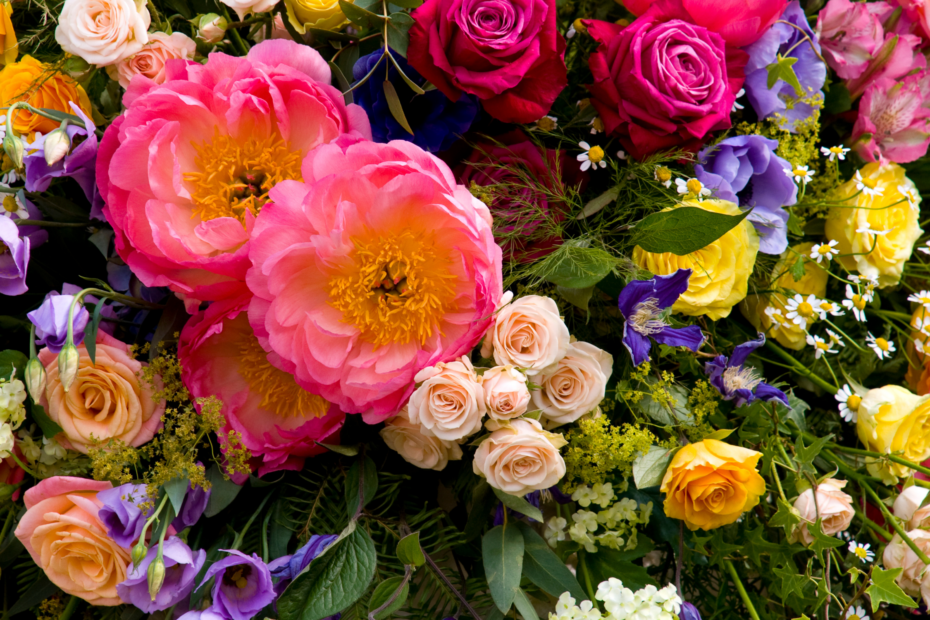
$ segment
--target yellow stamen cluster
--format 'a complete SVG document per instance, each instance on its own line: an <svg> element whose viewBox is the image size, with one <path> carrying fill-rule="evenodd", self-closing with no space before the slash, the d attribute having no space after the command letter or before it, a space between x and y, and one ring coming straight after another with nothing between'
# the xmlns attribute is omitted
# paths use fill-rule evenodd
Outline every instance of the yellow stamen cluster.
<svg viewBox="0 0 930 620"><path fill-rule="evenodd" d="M879 337L875 339L875 345L883 351L888 352L890 348L889 342L885 338Z"/></svg>
<svg viewBox="0 0 930 620"><path fill-rule="evenodd" d="M14 195L8 194L3 197L2 205L5 211L9 213L15 213L19 208L19 206Z"/></svg>
<svg viewBox="0 0 930 620"><path fill-rule="evenodd" d="M862 400L860 396L856 394L851 394L846 402L846 406L853 411L858 411L860 405Z"/></svg>
<svg viewBox="0 0 930 620"><path fill-rule="evenodd" d="M588 157L589 161L593 164L597 164L601 162L605 157L605 153L603 149L599 146L592 146L588 152Z"/></svg>
<svg viewBox="0 0 930 620"><path fill-rule="evenodd" d="M703 190L703 185L698 179L692 178L687 181L686 186L689 193L697 195Z"/></svg>

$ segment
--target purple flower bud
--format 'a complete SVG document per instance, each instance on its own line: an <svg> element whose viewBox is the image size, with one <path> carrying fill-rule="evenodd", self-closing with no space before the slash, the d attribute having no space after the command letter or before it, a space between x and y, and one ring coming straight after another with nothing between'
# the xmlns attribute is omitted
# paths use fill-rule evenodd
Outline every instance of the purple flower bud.
<svg viewBox="0 0 930 620"><path fill-rule="evenodd" d="M194 525L202 515L206 508L212 492L211 490L205 490L199 486L189 485L188 489L177 517L172 521L171 525L179 532Z"/></svg>
<svg viewBox="0 0 930 620"><path fill-rule="evenodd" d="M192 551L180 538L172 537L165 540L163 548L163 559L164 567L163 580L154 599L149 595L148 570L159 554L157 545L153 546L139 565L131 568L126 580L117 585L117 591L123 602L133 605L147 613L168 609L189 595L194 587L196 578L206 559L206 551L202 550Z"/></svg>
<svg viewBox="0 0 930 620"><path fill-rule="evenodd" d="M701 620L700 614L697 608L692 604L688 602L682 603L679 615L680 620Z"/></svg>
<svg viewBox="0 0 930 620"><path fill-rule="evenodd" d="M300 548L292 555L284 556L273 561L268 566L272 576L279 579L275 586L275 591L279 594L284 591L288 584L331 544L336 540L337 535L312 535L307 544Z"/></svg>
<svg viewBox="0 0 930 620"><path fill-rule="evenodd" d="M30 238L20 238L19 227L8 217L0 216L0 294L8 296L16 296L24 293L29 289L25 283L30 255Z"/></svg>
<svg viewBox="0 0 930 620"><path fill-rule="evenodd" d="M147 498L145 485L126 484L116 488L100 491L96 497L105 504L99 509L98 515L102 523L107 527L109 536L122 547L129 548L140 536L145 522L151 509L144 513L139 507Z"/></svg>
<svg viewBox="0 0 930 620"><path fill-rule="evenodd" d="M39 308L27 314L28 319L36 326L36 345L45 346L54 353L60 352L67 339L68 318L71 306L74 300L74 295L62 294L52 291L46 296L45 300ZM82 344L84 337L84 331L90 318L89 314L82 304L78 304L73 314L73 336L75 345Z"/></svg>
<svg viewBox="0 0 930 620"><path fill-rule="evenodd" d="M204 583L212 577L217 576L212 591L213 600L212 611L231 620L249 620L265 607L274 601L276 597L269 568L256 554L249 556L235 550L223 550L231 555L214 563L207 572L204 578Z"/></svg>

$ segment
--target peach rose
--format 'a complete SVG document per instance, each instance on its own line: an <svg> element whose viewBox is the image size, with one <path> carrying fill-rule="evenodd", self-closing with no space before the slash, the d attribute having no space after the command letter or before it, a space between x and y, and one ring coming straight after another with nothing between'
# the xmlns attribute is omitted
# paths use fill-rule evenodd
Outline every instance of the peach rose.
<svg viewBox="0 0 930 620"><path fill-rule="evenodd" d="M107 72L111 79L117 80L122 88L128 88L131 80L135 75L143 75L158 84L164 83L166 78L166 62L171 59L180 59L184 60L193 59L196 51L196 43L186 35L180 32L176 32L170 35L162 32L150 33L148 43L138 52L106 68Z"/></svg>
<svg viewBox="0 0 930 620"><path fill-rule="evenodd" d="M483 388L470 361L464 355L461 360L448 363L442 363L420 370L415 377L415 382L421 385L411 395L408 405L409 416L412 423L421 425L426 433L447 441L456 441L472 435L480 429L486 410Z"/></svg>
<svg viewBox="0 0 930 620"><path fill-rule="evenodd" d="M139 52L148 41L147 31L152 19L144 0L66 0L58 20L55 36L56 40L64 51L79 57L91 64L102 66L112 65Z"/></svg>
<svg viewBox="0 0 930 620"><path fill-rule="evenodd" d="M65 392L60 380L56 354L44 348L38 355L47 373L47 388L40 402L52 419L64 429L65 441L58 436L59 441L63 446L85 453L96 441L104 444L110 439L120 439L130 446L137 447L149 441L160 427L165 401L155 402L152 395L153 389L161 389L160 381L154 386L142 385L139 374L144 365L132 357L129 346L103 332L98 330L96 352L96 364L92 364L84 344L77 347L80 357L78 374L69 391Z"/></svg>
<svg viewBox="0 0 930 620"><path fill-rule="evenodd" d="M842 491L847 482L830 478L826 480L816 488L816 504L814 489L807 489L794 501L794 508L798 510L803 521L792 533L791 538L793 542L799 540L806 545L810 545L813 541L813 536L806 527L808 523L815 524L819 516L823 533L831 536L848 528L855 514L852 504L852 498Z"/></svg>
<svg viewBox="0 0 930 620"><path fill-rule="evenodd" d="M551 298L532 295L520 298L505 306L498 313L493 326L485 338L481 353L483 357L490 357L493 349L493 357L498 365L511 365L524 369L527 375L532 376L550 368L566 355L570 339L568 330L560 316L556 303Z"/></svg>
<svg viewBox="0 0 930 620"><path fill-rule="evenodd" d="M396 452L409 463L423 469L429 469L440 471L444 469L450 460L461 460L463 452L457 443L440 439L424 433L421 426L410 421L406 406L396 416L385 421L385 426L379 433L387 445Z"/></svg>
<svg viewBox="0 0 930 620"><path fill-rule="evenodd" d="M903 490L896 499L893 506L894 515L906 523L909 529L923 529L930 526L930 504L924 505L927 496L930 490L916 485Z"/></svg>
<svg viewBox="0 0 930 620"><path fill-rule="evenodd" d="M561 435L545 431L537 420L521 418L510 422L498 422L491 419L486 426L493 433L481 443L476 452L473 463L474 472L486 478L491 486L512 495L521 496L532 491L550 488L559 482L566 472L566 466L558 450L567 443Z"/></svg>
<svg viewBox="0 0 930 620"><path fill-rule="evenodd" d="M555 425L567 424L596 409L605 396L607 381L612 373L613 359L611 355L595 346L585 342L574 342L569 345L567 353L551 371L542 374L538 380L542 389L533 392L533 401L547 419Z"/></svg>
<svg viewBox="0 0 930 620"><path fill-rule="evenodd" d="M120 546L108 536L107 529L98 518L98 510L104 504L96 498L98 492L112 488L112 483L65 476L56 476L42 481L24 493L24 502L27 510L14 532L36 563L46 574L50 581L67 593L83 599L96 606L114 606L122 603L117 593L116 585L126 579L131 550Z"/></svg>
<svg viewBox="0 0 930 620"><path fill-rule="evenodd" d="M908 546L899 535L895 534L891 541L885 548L882 559L885 569L903 568L903 571L896 580L899 586L908 594L914 596L923 595L925 603L930 604L930 577L922 575L926 566ZM907 532L908 536L924 554L930 554L930 532L920 529Z"/></svg>
<svg viewBox="0 0 930 620"><path fill-rule="evenodd" d="M222 3L233 9L241 20L251 13L263 13L272 9L278 0L221 0Z"/></svg>
<svg viewBox="0 0 930 620"><path fill-rule="evenodd" d="M507 420L519 417L525 413L531 398L527 385L527 377L514 367L509 366L498 366L485 372L481 379L485 397L485 402L489 417L496 420Z"/></svg>

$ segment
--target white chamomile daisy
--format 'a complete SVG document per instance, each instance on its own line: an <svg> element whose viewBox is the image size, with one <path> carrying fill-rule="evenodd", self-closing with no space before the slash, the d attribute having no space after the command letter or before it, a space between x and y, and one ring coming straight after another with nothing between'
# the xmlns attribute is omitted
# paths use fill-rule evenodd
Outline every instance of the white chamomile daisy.
<svg viewBox="0 0 930 620"><path fill-rule="evenodd" d="M799 294L795 294L792 298L788 299L785 305L787 312L785 316L795 324L799 326L802 330L806 330L808 323L813 323L817 318L819 313L818 308L821 300L812 294L805 298Z"/></svg>
<svg viewBox="0 0 930 620"><path fill-rule="evenodd" d="M866 321L865 309L867 304L872 301L871 296L867 294L862 294L854 291L851 285L846 284L846 299L842 301L842 305L852 312L857 321L864 322Z"/></svg>
<svg viewBox="0 0 930 620"><path fill-rule="evenodd" d="M536 125L538 129L549 132L554 131L558 126L558 118L554 116L544 116L537 121Z"/></svg>
<svg viewBox="0 0 930 620"><path fill-rule="evenodd" d="M2 141L6 134L6 114L0 114L0 141Z"/></svg>
<svg viewBox="0 0 930 620"><path fill-rule="evenodd" d="M876 337L869 333L867 337L867 345L874 351L878 358L883 360L891 357L896 350L894 342L881 337Z"/></svg>
<svg viewBox="0 0 930 620"><path fill-rule="evenodd" d="M841 338L836 333L829 329L826 330L826 331L832 343L833 344L841 347L845 347L845 344Z"/></svg>
<svg viewBox="0 0 930 620"><path fill-rule="evenodd" d="M844 162L846 154L851 150L849 148L845 148L842 144L838 146L830 147L821 147L821 153L831 161L839 160Z"/></svg>
<svg viewBox="0 0 930 620"><path fill-rule="evenodd" d="M741 88L737 93L735 98L731 109L731 113L734 113L740 110L744 110L744 106L742 104L738 103L738 99L745 95L745 89Z"/></svg>
<svg viewBox="0 0 930 620"><path fill-rule="evenodd" d="M808 334L806 340L808 345L813 346L815 351L815 359L820 359L825 353L837 353L838 351L832 348L833 342L827 342L821 337Z"/></svg>
<svg viewBox="0 0 930 620"><path fill-rule="evenodd" d="M836 246L839 243L835 240L830 240L826 243L820 244L815 244L811 249L809 259L814 260L819 264L825 259L829 262L835 256L839 254L839 251Z"/></svg>
<svg viewBox="0 0 930 620"><path fill-rule="evenodd" d="M577 161L582 162L580 167L581 171L585 171L592 167L596 168L599 167L603 169L606 167L605 154L604 150L599 146L590 146L586 141L582 141L577 144L585 151L577 156Z"/></svg>
<svg viewBox="0 0 930 620"><path fill-rule="evenodd" d="M705 187L702 182L695 178L688 179L687 181L680 179L675 179L675 183L678 193L684 195L692 195L696 197L705 196L710 196L712 192L710 189Z"/></svg>
<svg viewBox="0 0 930 620"><path fill-rule="evenodd" d="M921 199L920 196L914 188L903 185L899 185L897 188L898 192L907 200L910 207L916 212L919 208L919 204Z"/></svg>
<svg viewBox="0 0 930 620"><path fill-rule="evenodd" d="M845 620L869 620L866 610L861 606L850 606L846 613Z"/></svg>
<svg viewBox="0 0 930 620"><path fill-rule="evenodd" d="M922 252L922 253L930 255L930 240L928 240L924 245L918 248L918 251Z"/></svg>
<svg viewBox="0 0 930 620"><path fill-rule="evenodd" d="M882 196L884 189L877 179L862 177L860 171L857 170L854 176L855 185L857 189L869 197Z"/></svg>
<svg viewBox="0 0 930 620"><path fill-rule="evenodd" d="M865 227L857 228L856 231L859 234L863 234L881 236L885 236L894 229L882 230L881 231L872 229L868 226Z"/></svg>
<svg viewBox="0 0 930 620"><path fill-rule="evenodd" d="M767 306L764 312L769 318L773 324L781 326L791 322L790 320L785 317L781 309L777 308L773 306Z"/></svg>
<svg viewBox="0 0 930 620"><path fill-rule="evenodd" d="M839 404L840 417L845 421L849 423L856 423L858 419L858 409L861 403L861 397L853 391L849 384L844 384L842 388L836 393L835 398Z"/></svg>
<svg viewBox="0 0 930 620"><path fill-rule="evenodd" d="M855 541L850 541L848 548L849 552L853 553L862 562L870 562L874 560L874 551L870 550L870 544L868 543L861 544Z"/></svg>
<svg viewBox="0 0 930 620"><path fill-rule="evenodd" d="M840 305L834 302L825 299L819 301L818 305L814 308L819 315L821 319L826 319L827 315L836 316L843 316L844 314Z"/></svg>
<svg viewBox="0 0 930 620"><path fill-rule="evenodd" d="M804 165L799 165L791 169L784 169L785 174L795 182L800 184L805 185L813 178L813 172L809 170L809 167Z"/></svg>
<svg viewBox="0 0 930 620"><path fill-rule="evenodd" d="M589 126L591 126L590 135L596 135L603 132L605 128L603 121L598 115L589 122Z"/></svg>
<svg viewBox="0 0 930 620"><path fill-rule="evenodd" d="M920 292L912 294L907 298L909 301L921 304L925 309L930 309L930 291L926 290L921 290Z"/></svg>
<svg viewBox="0 0 930 620"><path fill-rule="evenodd" d="M669 168L662 166L656 166L654 170L654 176L655 180L665 187L670 188L673 180L672 173ZM929 241L927 245L930 245Z"/></svg>
<svg viewBox="0 0 930 620"><path fill-rule="evenodd" d="M15 219L29 219L29 214L23 203L20 199L18 194L6 193L0 193L0 204L3 208L0 211L0 215L12 219L15 215Z"/></svg>

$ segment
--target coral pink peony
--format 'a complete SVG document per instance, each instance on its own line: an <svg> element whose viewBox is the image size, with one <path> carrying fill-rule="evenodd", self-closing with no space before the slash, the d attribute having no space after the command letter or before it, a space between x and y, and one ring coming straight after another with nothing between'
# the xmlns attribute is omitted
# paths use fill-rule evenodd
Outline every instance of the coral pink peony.
<svg viewBox="0 0 930 620"><path fill-rule="evenodd" d="M195 398L216 395L223 404L222 412L227 422L225 431L234 430L241 434L243 443L258 460L259 475L286 469L300 470L305 458L326 451L314 442L338 443L338 434L346 415L320 397L301 389L291 375L272 366L249 325L246 311L250 300L247 296L238 299L217 302L191 318L181 333L178 356L182 366L184 383Z"/></svg>
<svg viewBox="0 0 930 620"><path fill-rule="evenodd" d="M250 251L252 264L246 279L254 295L248 317L272 363L295 376L300 385L353 413L362 412L369 423L377 423L398 412L413 390L418 370L465 355L485 333L502 293L501 251L494 241L489 210L456 181L445 163L409 142L398 141L382 144L345 139L319 147L304 159L303 183L281 182L271 191L271 200L256 220Z"/></svg>
<svg viewBox="0 0 930 620"><path fill-rule="evenodd" d="M912 162L924 156L930 143L930 110L922 104L926 98L928 75L916 74L897 80L883 78L876 81L866 88L859 106L859 114L853 129L852 138L856 152L867 162L888 161L898 163Z"/></svg>
<svg viewBox="0 0 930 620"><path fill-rule="evenodd" d="M248 266L248 238L271 186L284 179L300 179L300 161L311 149L348 132L370 139L370 129L364 111L356 105L346 106L341 93L330 85L331 71L317 51L290 41L275 40L262 42L241 59L214 52L205 65L179 60L166 61L166 80L161 86L142 76L134 76L123 100L127 110L106 130L97 159L97 177L108 220L115 230L116 251L145 285L168 286L184 299L192 312L200 301L229 298L244 290L243 279Z"/></svg>

